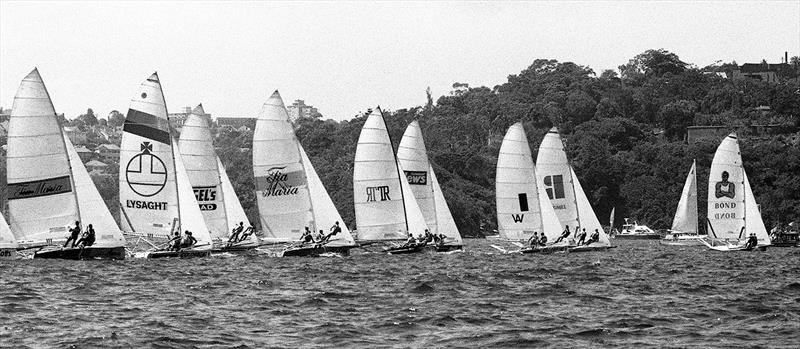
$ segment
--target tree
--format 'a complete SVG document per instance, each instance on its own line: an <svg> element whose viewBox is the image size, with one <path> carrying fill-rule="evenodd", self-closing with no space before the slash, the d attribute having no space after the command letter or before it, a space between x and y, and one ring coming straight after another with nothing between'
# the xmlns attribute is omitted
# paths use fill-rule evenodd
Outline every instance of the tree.
<svg viewBox="0 0 800 349"><path fill-rule="evenodd" d="M644 78L659 77L668 73L675 75L682 73L687 68L687 64L679 59L677 55L663 49L654 50L652 49L633 57L627 64L618 66L623 80L629 81L635 83L640 83Z"/></svg>
<svg viewBox="0 0 800 349"><path fill-rule="evenodd" d="M665 135L667 138L681 140L686 133L686 128L692 125L697 107L695 102L684 100L678 100L680 101L671 102L661 107L658 112L659 125L664 129Z"/></svg>
<svg viewBox="0 0 800 349"><path fill-rule="evenodd" d="M123 125L125 120L125 116L118 111L116 110L112 110L107 117L109 126L114 127L122 126Z"/></svg>
<svg viewBox="0 0 800 349"><path fill-rule="evenodd" d="M94 126L98 124L98 120L93 111L90 107L85 114L80 115L77 119L82 121L84 125L89 126Z"/></svg>

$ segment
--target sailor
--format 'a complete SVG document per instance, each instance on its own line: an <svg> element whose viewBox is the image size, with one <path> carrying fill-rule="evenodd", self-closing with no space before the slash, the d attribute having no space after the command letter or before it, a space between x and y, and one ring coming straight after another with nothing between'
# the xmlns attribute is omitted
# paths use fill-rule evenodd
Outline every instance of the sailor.
<svg viewBox="0 0 800 349"><path fill-rule="evenodd" d="M250 226L246 229L245 229L239 240L236 242L240 242L245 240L250 237L249 236L253 234L254 230L253 226Z"/></svg>
<svg viewBox="0 0 800 349"><path fill-rule="evenodd" d="M544 232L541 233L539 244L542 246L546 246L547 242L547 237Z"/></svg>
<svg viewBox="0 0 800 349"><path fill-rule="evenodd" d="M63 246L63 247L67 247L71 240L72 244L71 247L74 248L79 237L81 232L80 222L76 220L75 225L75 227L70 229L69 228L70 235L67 240Z"/></svg>
<svg viewBox="0 0 800 349"><path fill-rule="evenodd" d="M182 242L180 246L182 248L189 248L195 245L197 242L196 238L192 237L192 232L185 230L185 235Z"/></svg>
<svg viewBox="0 0 800 349"><path fill-rule="evenodd" d="M324 239L325 242L329 241L331 237L336 235L343 230L341 228L339 225L339 223L337 220L334 225L330 228L330 233L325 236Z"/></svg>
<svg viewBox="0 0 800 349"><path fill-rule="evenodd" d="M539 237L538 232L534 232L534 234L529 238L528 242L531 248L534 248L538 246L539 242Z"/></svg>
<svg viewBox="0 0 800 349"><path fill-rule="evenodd" d="M167 244L168 246L167 250L169 251L172 250L176 251L176 252L180 250L181 240L180 232L179 231L175 231L174 236L173 238L169 240Z"/></svg>
<svg viewBox="0 0 800 349"><path fill-rule="evenodd" d="M565 229L562 233L554 242L554 244L561 242L564 239L570 236L570 232L568 224L566 227L565 225Z"/></svg>
<svg viewBox="0 0 800 349"><path fill-rule="evenodd" d="M585 245L589 245L595 242L599 241L599 233L598 229L595 229L594 233L593 233L588 241L586 241Z"/></svg>
<svg viewBox="0 0 800 349"><path fill-rule="evenodd" d="M425 240L426 244L432 242L434 239L434 237L432 233L427 229L425 229Z"/></svg>
<svg viewBox="0 0 800 349"><path fill-rule="evenodd" d="M581 244L585 242L585 239L587 235L587 234L584 227L581 232L578 234L577 239L576 245L580 246Z"/></svg>
<svg viewBox="0 0 800 349"><path fill-rule="evenodd" d="M78 240L77 245L82 248L85 247L89 247L93 245L96 239L95 229L94 231L92 224L89 224L86 231L84 233L80 240Z"/></svg>
<svg viewBox="0 0 800 349"><path fill-rule="evenodd" d="M403 246L403 247L412 246L416 245L416 240L411 232L408 233L408 238Z"/></svg>
<svg viewBox="0 0 800 349"><path fill-rule="evenodd" d="M314 241L312 234L308 227L305 227L305 231L303 233L300 238L300 241L301 245L307 243L313 243Z"/></svg>
<svg viewBox="0 0 800 349"><path fill-rule="evenodd" d="M745 245L745 249L750 249L755 248L758 244L758 240L755 234L756 233L751 233Z"/></svg>
<svg viewBox="0 0 800 349"><path fill-rule="evenodd" d="M243 231L244 227L243 226L243 222L240 222L238 226L233 229L230 237L228 243L234 243L239 241L239 234Z"/></svg>
<svg viewBox="0 0 800 349"><path fill-rule="evenodd" d="M323 230L321 229L320 229L317 234L316 237L316 242L319 243L324 243L325 235Z"/></svg>
<svg viewBox="0 0 800 349"><path fill-rule="evenodd" d="M427 245L427 241L424 235L423 234L419 234L417 240L417 241L420 246L424 246Z"/></svg>
<svg viewBox="0 0 800 349"><path fill-rule="evenodd" d="M442 233L440 233L439 236L439 241L440 245L444 245L446 241L446 236Z"/></svg>

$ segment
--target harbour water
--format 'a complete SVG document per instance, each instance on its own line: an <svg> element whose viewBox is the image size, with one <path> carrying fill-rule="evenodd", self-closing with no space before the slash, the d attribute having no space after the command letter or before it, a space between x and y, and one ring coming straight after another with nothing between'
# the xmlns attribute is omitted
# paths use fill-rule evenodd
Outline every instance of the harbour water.
<svg viewBox="0 0 800 349"><path fill-rule="evenodd" d="M118 347L184 348L193 347L387 347L590 347L796 347L800 340L800 248L771 248L764 252L718 253L699 247L660 246L657 241L616 241L620 246L607 252L573 253L546 255L502 255L489 246L490 241L467 239L464 253L389 256L384 254L354 252L351 257L293 258L271 258L260 255L226 255L206 259L98 261L26 260L0 260L0 347L75 347L79 348Z"/></svg>

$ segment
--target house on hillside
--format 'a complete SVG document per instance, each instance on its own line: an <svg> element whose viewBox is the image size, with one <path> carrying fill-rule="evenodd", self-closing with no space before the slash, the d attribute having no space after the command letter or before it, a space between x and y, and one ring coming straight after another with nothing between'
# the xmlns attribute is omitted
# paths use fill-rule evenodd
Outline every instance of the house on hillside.
<svg viewBox="0 0 800 349"><path fill-rule="evenodd" d="M216 117L216 123L219 128L223 128L229 130L240 130L242 126L248 129L255 129L255 124L257 119L253 117Z"/></svg>
<svg viewBox="0 0 800 349"><path fill-rule="evenodd" d="M77 126L65 126L63 129L65 134L67 135L70 140L75 146L79 145L83 145L87 143L87 137L86 133L82 132Z"/></svg>
<svg viewBox="0 0 800 349"><path fill-rule="evenodd" d="M791 66L787 63L771 64L764 62L760 63L746 63L740 66L738 70L733 70L732 74L734 78L750 78L764 81L770 83L777 83L780 78L789 77L791 76L793 71Z"/></svg>
<svg viewBox="0 0 800 349"><path fill-rule="evenodd" d="M87 170L87 171L92 172L105 173L108 167L108 165L100 161L96 160L92 160L84 164Z"/></svg>
<svg viewBox="0 0 800 349"><path fill-rule="evenodd" d="M94 154L94 152L86 147L82 145L78 146L76 146L75 149L79 156L82 161L85 162L91 160Z"/></svg>
<svg viewBox="0 0 800 349"><path fill-rule="evenodd" d="M113 161L115 162L119 160L120 152L120 147L114 144L102 144L96 149L101 158L106 161Z"/></svg>

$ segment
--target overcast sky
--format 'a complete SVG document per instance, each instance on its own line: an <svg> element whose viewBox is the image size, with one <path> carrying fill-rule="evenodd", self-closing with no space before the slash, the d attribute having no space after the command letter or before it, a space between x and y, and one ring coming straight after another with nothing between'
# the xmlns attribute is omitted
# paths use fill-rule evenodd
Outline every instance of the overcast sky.
<svg viewBox="0 0 800 349"><path fill-rule="evenodd" d="M538 57L589 65L599 75L604 69L615 69L646 49L663 48L678 54L683 61L702 67L720 61L780 63L786 50L792 57L800 54L800 1L704 2L686 1L636 2L302 2L114 2L0 2L0 106L11 108L19 81L37 65L58 111L72 118L91 108L102 117L115 108L125 113L138 84L154 71L159 72L170 112L202 102L206 111L215 116L256 116L263 102L278 88L288 106L295 99L303 99L329 118L346 119L376 104L391 110L425 104L425 89L430 85L435 97L449 93L454 82L493 87L529 66Z"/></svg>

